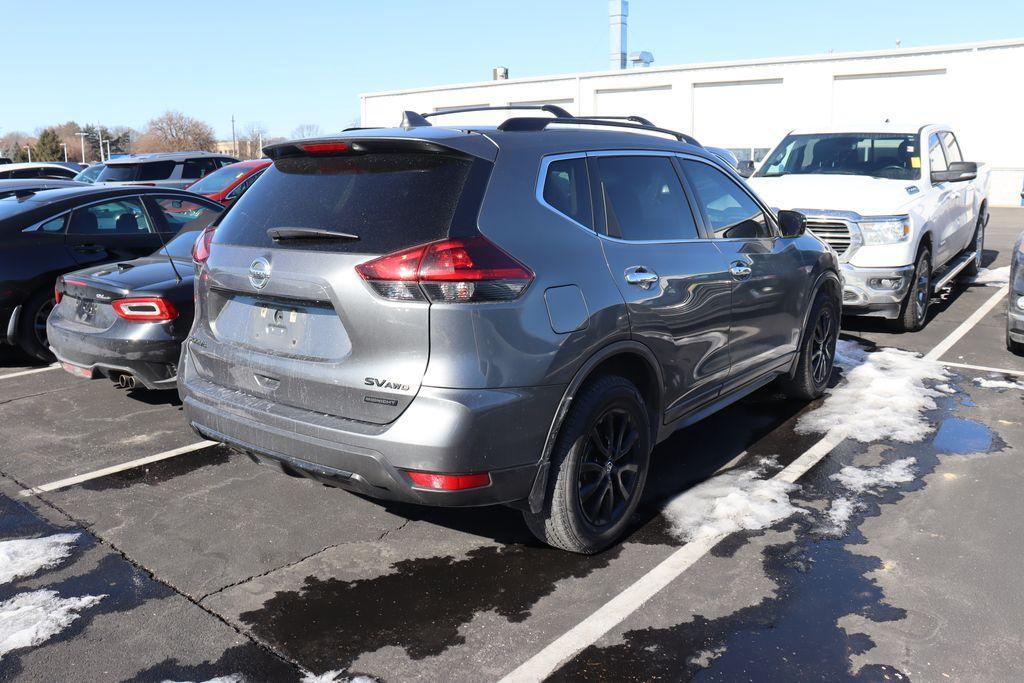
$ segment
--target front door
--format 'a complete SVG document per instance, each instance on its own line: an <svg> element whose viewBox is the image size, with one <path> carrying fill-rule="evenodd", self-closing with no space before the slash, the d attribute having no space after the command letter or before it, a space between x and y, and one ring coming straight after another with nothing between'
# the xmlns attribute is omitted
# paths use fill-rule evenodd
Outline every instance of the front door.
<svg viewBox="0 0 1024 683"><path fill-rule="evenodd" d="M160 247L160 238L156 233L150 217L138 197L122 197L79 208L71 212L67 227L66 243L76 262L82 266L133 259L150 254Z"/></svg>
<svg viewBox="0 0 1024 683"><path fill-rule="evenodd" d="M609 270L627 306L632 337L653 350L664 373L666 422L716 398L729 372L730 277L725 260L712 242L701 237L690 202L680 181L676 165L670 156L617 153L591 154L589 159L597 224Z"/></svg>
<svg viewBox="0 0 1024 683"><path fill-rule="evenodd" d="M780 237L773 220L747 190L731 177L710 163L696 159L684 159L681 163L708 232L727 265L732 287L731 323L729 340L731 369L726 391L739 387L791 360L798 347L809 280L810 265L804 263L794 240Z"/></svg>

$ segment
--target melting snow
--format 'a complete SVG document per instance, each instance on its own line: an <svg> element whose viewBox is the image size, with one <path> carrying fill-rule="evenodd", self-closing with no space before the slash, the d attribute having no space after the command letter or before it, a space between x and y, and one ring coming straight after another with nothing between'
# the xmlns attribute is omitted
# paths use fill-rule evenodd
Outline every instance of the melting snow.
<svg viewBox="0 0 1024 683"><path fill-rule="evenodd" d="M1010 272L1010 266L1003 266L1003 267L992 269L981 268L978 275L967 279L968 284L982 284L992 287L999 287L1008 284Z"/></svg>
<svg viewBox="0 0 1024 683"><path fill-rule="evenodd" d="M246 679L243 675L238 673L216 677L203 682L201 683L245 683ZM161 683L195 683L193 682L183 682L171 681L170 679L166 679Z"/></svg>
<svg viewBox="0 0 1024 683"><path fill-rule="evenodd" d="M0 541L0 584L9 582L19 577L29 576L42 569L54 567L71 554L73 542L79 537L79 533L67 533L32 539L19 539Z"/></svg>
<svg viewBox="0 0 1024 683"><path fill-rule="evenodd" d="M943 394L925 385L925 380L942 380L947 376L945 370L936 363L924 360L915 353L890 348L868 353L852 341L840 340L837 346L837 361L845 370L845 381L830 391L820 407L802 416L796 425L796 432L803 433L841 431L845 435L863 442L887 439L910 443L922 440L932 429L923 412L937 408L934 398Z"/></svg>
<svg viewBox="0 0 1024 683"><path fill-rule="evenodd" d="M882 466L865 468L847 466L829 477L838 482L847 489L856 493L877 493L876 489L891 488L914 479L914 458L907 457Z"/></svg>
<svg viewBox="0 0 1024 683"><path fill-rule="evenodd" d="M974 378L974 382L984 388L994 388L1013 389L1024 390L1024 384L1005 380L984 378Z"/></svg>
<svg viewBox="0 0 1024 683"><path fill-rule="evenodd" d="M945 383L937 384L934 388L937 390L947 394L954 394L958 391L950 385Z"/></svg>
<svg viewBox="0 0 1024 683"><path fill-rule="evenodd" d="M97 604L106 595L62 598L53 590L37 590L30 592L22 593L0 603L0 657L13 650L37 645L49 639L67 627L80 616L79 611Z"/></svg>
<svg viewBox="0 0 1024 683"><path fill-rule="evenodd" d="M789 494L797 485L773 479L762 479L760 470L748 470L739 472L728 472L712 478L679 495L666 506L663 512L670 522L673 534L685 542L709 538L742 530L763 529L797 512L807 512L790 503Z"/></svg>
<svg viewBox="0 0 1024 683"><path fill-rule="evenodd" d="M342 670L331 670L318 675L308 673L301 679L301 683L377 683L376 679L362 675L351 678L345 677L345 672Z"/></svg>
<svg viewBox="0 0 1024 683"><path fill-rule="evenodd" d="M845 534L849 520L855 511L860 509L864 506L855 499L848 497L841 497L832 501L829 508L825 513L826 519L820 527L819 531L826 534L840 536Z"/></svg>

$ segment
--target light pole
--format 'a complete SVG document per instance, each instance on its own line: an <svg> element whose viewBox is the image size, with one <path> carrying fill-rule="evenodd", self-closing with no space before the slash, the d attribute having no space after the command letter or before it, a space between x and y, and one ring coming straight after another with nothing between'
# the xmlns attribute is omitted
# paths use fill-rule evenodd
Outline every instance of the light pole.
<svg viewBox="0 0 1024 683"><path fill-rule="evenodd" d="M96 133L99 141L100 161L103 162L105 161L104 156L104 150L103 146L105 142L100 133Z"/></svg>
<svg viewBox="0 0 1024 683"><path fill-rule="evenodd" d="M65 143L61 143L61 146L63 150L64 162L67 163L68 161L67 150L67 146Z"/></svg>
<svg viewBox="0 0 1024 683"><path fill-rule="evenodd" d="M108 138L105 142L106 144L107 156L107 160L109 161L111 157L110 146L110 141Z"/></svg>
<svg viewBox="0 0 1024 683"><path fill-rule="evenodd" d="M32 161L32 153L30 145L26 145L25 148L27 150L29 163L33 162Z"/></svg>
<svg viewBox="0 0 1024 683"><path fill-rule="evenodd" d="M81 149L81 161L84 165L86 161L85 156L85 150L84 143L85 137L89 134L85 132L79 132L75 134L80 137Z"/></svg>

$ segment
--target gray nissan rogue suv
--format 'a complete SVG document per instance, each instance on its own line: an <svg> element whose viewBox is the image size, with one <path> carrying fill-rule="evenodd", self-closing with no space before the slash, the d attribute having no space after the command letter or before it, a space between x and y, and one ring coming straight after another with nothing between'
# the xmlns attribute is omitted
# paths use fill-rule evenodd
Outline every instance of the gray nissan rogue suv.
<svg viewBox="0 0 1024 683"><path fill-rule="evenodd" d="M821 394L830 378L841 310L836 254L809 232L800 213L770 211L731 168L688 136L634 122L574 118L556 107L546 107L554 115L511 118L496 127L440 127L409 111L399 129L352 129L335 137L279 143L265 149L274 165L195 245L197 299L195 321L179 362L179 385L187 418L200 434L300 475L376 498L444 506L510 504L522 510L530 530L551 545L582 553L598 552L624 533L644 488L652 447L673 433L778 378L788 394L808 399Z"/></svg>

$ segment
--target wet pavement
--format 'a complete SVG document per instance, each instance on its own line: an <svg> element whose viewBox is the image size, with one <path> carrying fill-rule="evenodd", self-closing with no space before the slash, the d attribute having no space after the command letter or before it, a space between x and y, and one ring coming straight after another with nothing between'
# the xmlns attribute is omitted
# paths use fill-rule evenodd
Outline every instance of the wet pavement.
<svg viewBox="0 0 1024 683"><path fill-rule="evenodd" d="M20 358L0 356L0 541L78 532L69 557L51 567L0 585L0 625L5 601L38 590L54 590L60 597L105 596L52 636L33 646L0 653L0 680L203 680L236 674L249 681L298 680L310 673L336 672L338 680L361 673L382 680L497 681L565 634L683 547L677 522L661 512L668 500L723 472L773 477L822 439L796 429L801 417L822 405L785 401L768 388L667 440L656 449L645 499L625 542L595 557L568 555L536 544L512 509L441 510L375 502L278 472L216 445L33 496L21 490L196 443L172 394L118 390L108 382L79 380L58 369L3 379L31 367ZM552 670L551 680L1018 680L1024 676L1024 571L1023 497L1024 389L979 386L977 378L1024 381L1024 361L1003 348L1004 301L947 351L940 360L1003 369L1009 374L953 366L925 417L929 434L918 442L844 440L799 479L787 498L797 511L771 523L731 533L655 594ZM846 320L843 336L869 350L890 346L927 354L998 290L958 284L935 308L927 328L899 336L874 321ZM1006 265L1014 238L1024 227L1024 210L994 210L987 238L987 266Z"/></svg>

